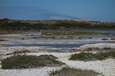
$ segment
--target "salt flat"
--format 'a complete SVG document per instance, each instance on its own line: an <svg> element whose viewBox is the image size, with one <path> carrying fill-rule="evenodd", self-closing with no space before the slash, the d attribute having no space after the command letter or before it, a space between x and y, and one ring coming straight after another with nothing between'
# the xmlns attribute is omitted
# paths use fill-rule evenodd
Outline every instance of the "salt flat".
<svg viewBox="0 0 115 76"><path fill-rule="evenodd" d="M97 72L101 73L105 76L115 76L115 64L114 66L115 62L115 59L108 59L101 61L96 60L98 61L90 61L86 62L82 61L72 61L67 59L69 58L71 54L75 53L76 52L70 53L54 53L56 52L50 53L46 52L44 53L31 53L27 55L38 55L36 56L43 55L53 55L59 58L58 59L58 60L63 62L66 63L67 66L74 68L86 70L93 70ZM18 70L20 69L10 70L7 69L7 70L0 69L0 75L3 76L48 76L48 73L53 70L59 69L60 68L61 70L62 66L59 67L47 67L32 69L26 69Z"/></svg>
<svg viewBox="0 0 115 76"><path fill-rule="evenodd" d="M44 55L53 55L59 58L58 59L58 60L65 63L66 65L67 66L78 69L88 70L92 70L103 74L105 76L115 76L115 59L108 59L101 61L98 60L94 61L86 61L88 62L80 61L76 61L68 60L68 58L73 54L78 52L51 52L45 51L47 47L47 49L52 49L48 47L39 46L41 47L37 46L28 46L30 47L22 46L13 46L9 47L5 46L0 46L0 54L1 59L3 58L10 57L8 56L3 56L7 53L11 53L17 50L25 50L23 49L31 50L31 53L27 53L27 55L37 55L35 56ZM11 35L1 35L1 38L6 39L6 41L2 41L1 40L0 45L5 44L11 45L24 44L82 44L80 43L84 44L79 47L76 47L82 49L82 48L84 49L90 47L97 47L101 48L106 47L115 48L115 43L106 43L104 42L109 41L107 40L101 40L101 38L95 39L90 39L74 40L69 40L63 39L65 40L60 40L46 39L48 40L42 39L30 39L30 38L23 40L21 40L22 37L26 37L28 36L23 36L19 34L15 35L16 34ZM30 69L15 69L13 70L7 69L8 70L0 69L0 76L48 76L48 73L52 71L61 69L61 68L65 66L61 66L59 67L45 67ZM115 41L113 40L109 40L110 41ZM88 43L92 43L93 44L88 44ZM56 48L51 48L54 49L58 49ZM104 43L102 43L103 41ZM7 38L4 38L5 37ZM95 43L97 44L94 44Z"/></svg>

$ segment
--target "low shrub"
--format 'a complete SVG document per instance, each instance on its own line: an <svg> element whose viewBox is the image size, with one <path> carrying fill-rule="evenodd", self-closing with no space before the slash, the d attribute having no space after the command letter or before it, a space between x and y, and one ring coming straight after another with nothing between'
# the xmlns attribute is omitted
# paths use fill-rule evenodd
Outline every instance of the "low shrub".
<svg viewBox="0 0 115 76"><path fill-rule="evenodd" d="M80 54L75 54L71 55L70 60L94 60L96 56L95 54L89 53L78 53Z"/></svg>
<svg viewBox="0 0 115 76"><path fill-rule="evenodd" d="M12 56L3 60L2 61L2 68L5 69L14 69L29 68L33 68L45 66L57 66L65 64L64 63L57 61L55 56L49 55L34 56L19 55L17 56Z"/></svg>
<svg viewBox="0 0 115 76"><path fill-rule="evenodd" d="M70 55L72 56L68 59L70 60L82 60L86 61L93 60L103 60L109 58L115 58L115 51L110 51L112 52L100 52L95 54L91 53L86 53L82 52L82 53Z"/></svg>
<svg viewBox="0 0 115 76"><path fill-rule="evenodd" d="M89 70L84 70L76 69L65 67L64 68L58 71L54 71L50 73L50 76L98 76L99 74L99 73ZM104 76L102 75L100 74L100 76Z"/></svg>

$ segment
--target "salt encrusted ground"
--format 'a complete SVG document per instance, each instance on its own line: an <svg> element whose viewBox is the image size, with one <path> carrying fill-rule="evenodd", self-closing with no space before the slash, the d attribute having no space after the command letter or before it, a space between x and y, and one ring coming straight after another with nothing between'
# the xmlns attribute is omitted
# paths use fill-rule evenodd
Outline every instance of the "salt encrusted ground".
<svg viewBox="0 0 115 76"><path fill-rule="evenodd" d="M94 44L87 44L80 46L81 49L90 48L94 48L92 47L97 48L115 48L115 43L98 43Z"/></svg>
<svg viewBox="0 0 115 76"><path fill-rule="evenodd" d="M37 53L28 53L28 55L38 55L36 56L43 55L48 55L46 54L51 55L53 55L59 58L58 59L58 60L63 62L66 63L67 66L74 68L89 70L93 70L97 72L101 73L105 76L115 76L115 59L108 59L101 61L96 60L98 61L90 61L86 62L82 61L71 61L67 59L69 58L71 54L75 53L77 52L66 53L50 52L39 52ZM17 69L13 70L8 69L6 70L0 69L0 76L48 76L48 73L52 71L61 69L63 66L59 66L61 67L47 67L32 69L26 69L18 70L20 69L15 70ZM90 44L91 45L92 47L96 46L99 47L97 46L101 47L101 48L106 46L107 47L109 46L114 48L115 44L110 44L102 43L100 44L92 44L92 45ZM1 49L0 52L0 53L4 52L3 53L9 52L10 50L10 53L12 49L8 49L8 47L6 52L5 49L6 51L5 47L3 48L0 48ZM84 48L88 46L90 45L88 44L89 45L84 45L80 47ZM32 48L32 46L30 50L34 49L36 48ZM20 49L19 47L18 49Z"/></svg>
<svg viewBox="0 0 115 76"><path fill-rule="evenodd" d="M104 74L106 76L115 76L115 59L109 59L101 61L90 61L86 62L80 61L72 61L68 60L68 57L72 54L68 53L35 53L37 54L33 53L30 55L38 55L36 56L43 55L47 55L45 54L57 56L59 59L61 61L67 64L67 66L74 68L76 68L88 70L93 70L100 73ZM51 71L53 71L62 67L43 67L45 68L31 69L16 70L6 70L0 69L0 76L48 76L48 73Z"/></svg>

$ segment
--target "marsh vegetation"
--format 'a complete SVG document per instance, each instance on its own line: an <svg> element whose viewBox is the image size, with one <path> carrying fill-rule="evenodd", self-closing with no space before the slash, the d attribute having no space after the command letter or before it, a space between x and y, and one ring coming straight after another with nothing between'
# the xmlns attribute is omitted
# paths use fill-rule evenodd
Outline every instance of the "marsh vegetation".
<svg viewBox="0 0 115 76"><path fill-rule="evenodd" d="M99 73L89 70L83 70L77 69L66 67L63 68L63 69L56 71L51 72L50 75L51 76L98 76L99 74ZM102 76L101 74L100 76Z"/></svg>
<svg viewBox="0 0 115 76"><path fill-rule="evenodd" d="M81 60L85 61L96 60L103 60L109 58L115 58L115 51L111 51L107 52L103 52L93 53L88 53L82 52L78 54L76 54L70 55L72 56L68 59L70 60Z"/></svg>
<svg viewBox="0 0 115 76"><path fill-rule="evenodd" d="M34 56L30 56L22 55L23 56L18 55L16 56L12 56L2 60L2 68L5 69L19 69L30 68L34 68L48 66L59 66L64 64L64 63L57 61L55 56L49 55Z"/></svg>

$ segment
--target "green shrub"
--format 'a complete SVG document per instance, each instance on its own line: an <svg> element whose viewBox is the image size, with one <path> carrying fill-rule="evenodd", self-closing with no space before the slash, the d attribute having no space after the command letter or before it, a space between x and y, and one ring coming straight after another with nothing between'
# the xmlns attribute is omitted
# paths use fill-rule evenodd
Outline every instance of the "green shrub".
<svg viewBox="0 0 115 76"><path fill-rule="evenodd" d="M58 71L54 71L50 73L50 76L98 76L99 74L99 73L89 70L85 70L75 69L66 67ZM102 75L101 74L101 76L102 76Z"/></svg>
<svg viewBox="0 0 115 76"><path fill-rule="evenodd" d="M97 55L90 53L81 53L77 54L73 54L70 58L70 60L94 60L96 56Z"/></svg>
<svg viewBox="0 0 115 76"><path fill-rule="evenodd" d="M82 53L84 52L77 54L70 55L72 56L68 59L73 60L82 60L86 61L93 60L103 60L109 58L115 58L115 51L110 51L112 52L102 52L94 54L92 53Z"/></svg>
<svg viewBox="0 0 115 76"><path fill-rule="evenodd" d="M112 52L106 52L102 53L104 52L98 53L96 54L96 58L100 60L102 60L108 58L115 58L115 51L110 51Z"/></svg>
<svg viewBox="0 0 115 76"><path fill-rule="evenodd" d="M5 69L14 69L29 68L33 68L45 66L57 66L65 64L56 60L56 59L57 58L51 55L47 55L35 56L31 56L21 55L23 56L19 55L18 56L14 56L7 58L3 60L2 61L2 68Z"/></svg>

